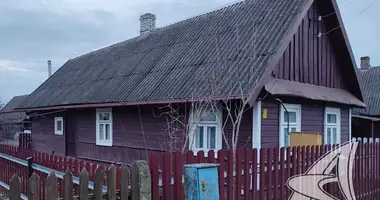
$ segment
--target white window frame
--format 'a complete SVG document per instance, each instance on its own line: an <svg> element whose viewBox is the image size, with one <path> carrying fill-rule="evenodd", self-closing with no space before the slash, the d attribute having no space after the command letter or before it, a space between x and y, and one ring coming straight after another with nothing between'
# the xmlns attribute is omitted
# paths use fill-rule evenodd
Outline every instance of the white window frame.
<svg viewBox="0 0 380 200"><path fill-rule="evenodd" d="M284 128L287 128L288 125L287 122L284 122L284 114L286 111L291 112L296 112L296 123L289 123L289 130L294 127L296 128L296 132L301 132L301 122L302 124L301 117L301 113L302 115L301 109L301 105L299 104L285 104L281 105L280 103L280 114L279 129L280 127L279 134L279 148L284 147L284 134L288 134L289 133L284 133ZM285 111L284 107L284 105L286 109ZM289 137L289 142L290 140L290 135Z"/></svg>
<svg viewBox="0 0 380 200"><path fill-rule="evenodd" d="M214 121L199 121L198 117L202 116L203 115L201 113L197 114L195 113L199 111L195 108L193 108L190 114L189 125L189 150L192 150L196 156L198 151L204 151L205 155L206 157L208 152L210 149L206 148L207 142L207 134L204 134L204 141L203 139L204 144L204 148L196 148L195 145L196 137L195 139L196 133L195 135L196 127L199 126L216 126L215 141L216 141L215 148L214 150L216 155L218 151L222 149L222 117L222 109L218 106L217 106L214 111L210 110L212 109L207 109L203 108L201 109L207 112L213 112L216 114L216 122Z"/></svg>
<svg viewBox="0 0 380 200"><path fill-rule="evenodd" d="M112 146L113 144L113 121L112 112L112 108L97 108L96 111L96 145L103 146ZM103 140L100 139L100 125L103 124L105 128L105 124L109 124L110 126L110 139L108 140L105 139ZM100 120L99 118L99 114L101 113L108 113L110 117L110 119L108 120Z"/></svg>
<svg viewBox="0 0 380 200"><path fill-rule="evenodd" d="M327 129L330 128L336 128L337 132L337 139L336 137L337 144L340 144L341 142L341 112L340 108L326 107L325 106L324 129L324 143L326 146L327 142ZM337 116L337 121L335 124L327 122L327 115L330 114L336 114Z"/></svg>
<svg viewBox="0 0 380 200"><path fill-rule="evenodd" d="M54 120L54 125L55 135L63 135L64 129L64 124L63 117L55 117ZM61 122L61 130L57 130L58 126L57 125L58 122Z"/></svg>

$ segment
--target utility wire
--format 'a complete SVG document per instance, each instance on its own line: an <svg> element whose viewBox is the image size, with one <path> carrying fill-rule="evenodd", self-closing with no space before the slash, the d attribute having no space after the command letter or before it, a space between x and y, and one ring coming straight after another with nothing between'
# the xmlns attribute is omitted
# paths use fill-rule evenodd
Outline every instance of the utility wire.
<svg viewBox="0 0 380 200"><path fill-rule="evenodd" d="M357 17L362 14L366 11L379 0L375 0L365 8L362 10L351 19L350 22L351 22ZM326 35L341 27L341 25L338 26L332 29L325 33L322 34L325 35Z"/></svg>
<svg viewBox="0 0 380 200"><path fill-rule="evenodd" d="M325 18L335 14L336 12L336 11L329 14L322 16L321 17L321 18ZM350 1L346 4L342 7L347 7L349 5L354 1L356 0L352 0Z"/></svg>

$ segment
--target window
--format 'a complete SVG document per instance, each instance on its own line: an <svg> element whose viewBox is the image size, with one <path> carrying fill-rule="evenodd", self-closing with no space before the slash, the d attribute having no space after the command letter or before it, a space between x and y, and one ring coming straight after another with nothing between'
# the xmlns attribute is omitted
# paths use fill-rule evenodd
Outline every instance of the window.
<svg viewBox="0 0 380 200"><path fill-rule="evenodd" d="M326 107L325 112L325 122L324 139L324 143L327 144L339 144L340 142L340 134L341 136L340 127L340 110L341 109L337 108Z"/></svg>
<svg viewBox="0 0 380 200"><path fill-rule="evenodd" d="M199 114L195 114L198 112L193 112L191 115L190 127L191 129L189 137L189 148L195 152L202 150L205 152L209 150L213 150L217 151L222 148L222 137L220 121L221 113L219 110L215 112L211 111L205 111Z"/></svg>
<svg viewBox="0 0 380 200"><path fill-rule="evenodd" d="M112 134L112 110L110 109L97 109L96 112L96 143L97 145L108 146L112 146L113 141Z"/></svg>
<svg viewBox="0 0 380 200"><path fill-rule="evenodd" d="M63 117L55 117L55 134L58 135L63 135Z"/></svg>
<svg viewBox="0 0 380 200"><path fill-rule="evenodd" d="M280 118L280 147L289 147L290 145L290 138L289 133L294 132L300 132L301 130L301 105L289 104L285 104L283 105L285 106L281 105Z"/></svg>

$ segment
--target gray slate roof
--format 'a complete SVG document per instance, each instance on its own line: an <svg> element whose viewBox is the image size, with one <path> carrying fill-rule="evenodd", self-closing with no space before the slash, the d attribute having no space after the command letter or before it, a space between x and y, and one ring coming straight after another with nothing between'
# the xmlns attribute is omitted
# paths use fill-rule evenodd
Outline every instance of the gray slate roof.
<svg viewBox="0 0 380 200"><path fill-rule="evenodd" d="M227 7L158 29L151 33L112 45L69 60L55 73L29 96L26 104L19 108L34 108L67 105L131 102L137 102L199 98L209 97L213 88L213 96L220 97L240 96L242 93L246 94L255 88L265 69L300 12L307 0L251 0L234 4Z"/></svg>
<svg viewBox="0 0 380 200"><path fill-rule="evenodd" d="M364 109L360 109L356 108L353 110L353 114L365 115L370 116L380 116L380 66L378 67L371 67L370 69L366 70L362 70L358 69L357 72L358 78L360 82L362 91L364 97L364 101L367 107Z"/></svg>
<svg viewBox="0 0 380 200"><path fill-rule="evenodd" d="M25 119L26 115L24 112L13 112L16 107L22 106L25 100L28 96L29 95L22 95L20 96L16 96L11 99L0 111L0 122L13 123L17 123L21 122Z"/></svg>

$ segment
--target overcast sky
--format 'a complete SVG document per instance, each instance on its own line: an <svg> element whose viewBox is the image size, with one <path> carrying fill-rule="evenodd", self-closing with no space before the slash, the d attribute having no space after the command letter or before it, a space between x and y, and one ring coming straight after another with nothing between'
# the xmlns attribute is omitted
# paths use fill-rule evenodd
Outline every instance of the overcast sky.
<svg viewBox="0 0 380 200"><path fill-rule="evenodd" d="M220 7L235 1L230 0L93 0L0 0L0 98L7 101L13 96L31 93L35 89L47 78L47 59L52 60L53 73L69 59L85 53L139 35L139 16L147 12L155 13L157 17L157 26L164 26ZM380 65L380 19L380 1L374 0L338 0L357 63L360 61L360 57L366 55L370 56L372 65Z"/></svg>

